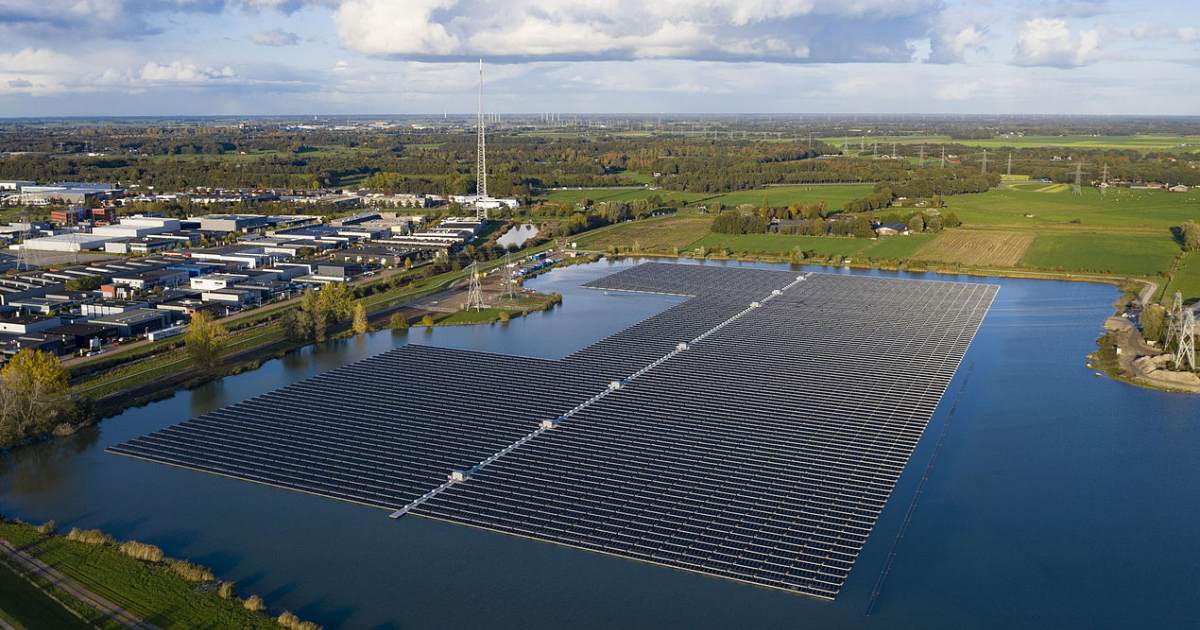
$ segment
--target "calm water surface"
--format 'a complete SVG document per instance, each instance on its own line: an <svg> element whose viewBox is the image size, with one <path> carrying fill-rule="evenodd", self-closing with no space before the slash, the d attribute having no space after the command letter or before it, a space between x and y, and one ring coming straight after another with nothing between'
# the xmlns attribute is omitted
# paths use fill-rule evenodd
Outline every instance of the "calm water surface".
<svg viewBox="0 0 1200 630"><path fill-rule="evenodd" d="M538 230L537 226L533 224L521 224L514 226L497 239L497 244L504 247L512 245L521 246L530 238L537 234Z"/></svg>
<svg viewBox="0 0 1200 630"><path fill-rule="evenodd" d="M125 413L81 434L0 456L0 512L34 521L55 519L61 527L92 527L159 545L169 554L209 565L244 591L262 594L275 610L286 608L331 627L366 628L493 627L512 628L800 628L1084 628L1195 627L1200 616L1200 399L1143 390L1096 377L1083 363L1117 292L1103 285L999 279L1002 290L838 600L832 603L413 517L391 521L386 512L105 454L104 447L402 344L409 342L556 359L672 305L677 298L597 292L578 285L614 269L604 262L560 270L531 281L531 287L564 293L563 307L501 326L415 330L398 337L387 331L306 350L248 372ZM873 614L866 615L871 592L895 543L895 560ZM899 544L896 536L927 471L918 504ZM423 378L421 374L396 373L379 378ZM928 275L930 279L981 281L977 279Z"/></svg>

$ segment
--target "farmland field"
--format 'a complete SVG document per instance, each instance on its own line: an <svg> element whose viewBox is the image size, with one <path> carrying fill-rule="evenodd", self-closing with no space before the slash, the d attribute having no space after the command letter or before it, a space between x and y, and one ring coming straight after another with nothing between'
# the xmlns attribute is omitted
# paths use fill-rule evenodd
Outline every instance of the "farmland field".
<svg viewBox="0 0 1200 630"><path fill-rule="evenodd" d="M1034 268L1080 272L1114 273L1144 276L1152 276L1169 269L1174 259L1180 252L1179 247L1168 233L1161 236L1126 234L1070 232L1066 233L1040 233L1021 260L1021 266Z"/></svg>
<svg viewBox="0 0 1200 630"><path fill-rule="evenodd" d="M727 206L736 206L740 204L750 204L756 207L761 206L765 197L769 205L776 207L788 206L794 203L810 204L825 200L830 209L840 209L849 201L863 197L872 193L874 188L873 184L832 184L821 185L780 186L733 192L718 196L710 200L711 203L721 203Z"/></svg>
<svg viewBox="0 0 1200 630"><path fill-rule="evenodd" d="M583 236L576 241L579 248L591 250L606 250L609 246L628 247L635 247L645 251L671 252L675 248L683 248L707 235L712 221L711 216L678 216L625 223L597 233Z"/></svg>
<svg viewBox="0 0 1200 630"><path fill-rule="evenodd" d="M1030 245L1034 242L1036 235L1030 232L952 230L944 233L915 253L913 259L986 266L1015 266L1021 261Z"/></svg>
<svg viewBox="0 0 1200 630"><path fill-rule="evenodd" d="M1085 228L1105 227L1147 231L1160 230L1166 233L1186 220L1200 218L1200 192L1172 193L1154 190L1111 189L1103 195L1096 188L1084 188L1082 195L1076 195L1068 190L1061 192L1042 192L1022 190L1015 186L1005 189L994 189L984 193L946 197L947 212L954 212L966 226L1019 226L1023 228L1079 225Z"/></svg>
<svg viewBox="0 0 1200 630"><path fill-rule="evenodd" d="M1038 182L1036 183L1031 183L1015 184L1009 187L1014 189L1029 192L1057 193L1071 191L1070 185L1059 183L1050 183Z"/></svg>
<svg viewBox="0 0 1200 630"><path fill-rule="evenodd" d="M609 188L602 187L596 188L569 189L549 191L544 197L548 201L574 204L584 199L590 199L595 202L610 201L633 201L647 198L656 195L665 200L675 199L690 202L713 197L711 194L670 191L666 190L646 188Z"/></svg>
<svg viewBox="0 0 1200 630"><path fill-rule="evenodd" d="M1164 301L1170 303L1176 291L1181 292L1185 303L1200 300L1200 252L1189 252L1184 255L1180 266L1164 293Z"/></svg>
<svg viewBox="0 0 1200 630"><path fill-rule="evenodd" d="M691 245L690 250L702 246L713 252L725 250L733 254L740 253L786 255L798 246L801 251L810 251L819 256L857 256L885 260L906 258L935 237L930 234L919 234L878 239L866 239L842 237L785 235L777 234L755 234L739 235L711 233Z"/></svg>
<svg viewBox="0 0 1200 630"><path fill-rule="evenodd" d="M882 145L894 142L905 145L922 144L929 145L952 144L985 148L1015 148L1058 147L1096 149L1133 149L1141 151L1195 151L1200 149L1200 136L1155 135L1104 136L1033 136L981 139L955 139L942 135L914 135L910 136L882 136L869 138L869 142L878 142ZM826 142L840 147L843 137L822 138ZM853 149L855 138L851 137L849 143Z"/></svg>

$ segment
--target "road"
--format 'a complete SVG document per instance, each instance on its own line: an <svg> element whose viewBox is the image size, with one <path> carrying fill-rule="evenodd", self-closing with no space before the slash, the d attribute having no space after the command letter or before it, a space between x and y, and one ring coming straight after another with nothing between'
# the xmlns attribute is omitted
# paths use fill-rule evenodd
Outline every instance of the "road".
<svg viewBox="0 0 1200 630"><path fill-rule="evenodd" d="M5 540L0 540L0 551L25 572L43 580L55 588L84 603L109 618L125 627L141 630L158 630L157 626L146 622L115 604L93 593L69 577Z"/></svg>

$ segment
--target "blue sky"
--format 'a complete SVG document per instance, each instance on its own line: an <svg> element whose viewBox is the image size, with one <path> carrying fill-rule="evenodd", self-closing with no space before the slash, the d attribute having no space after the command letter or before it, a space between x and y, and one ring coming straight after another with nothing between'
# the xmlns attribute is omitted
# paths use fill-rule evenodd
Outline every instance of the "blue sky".
<svg viewBox="0 0 1200 630"><path fill-rule="evenodd" d="M631 112L1200 114L1200 10L1192 0L1108 1L789 0L157 0L0 0L0 116L137 115L371 114L465 112L474 108L475 58L488 60L488 109L503 112Z"/></svg>

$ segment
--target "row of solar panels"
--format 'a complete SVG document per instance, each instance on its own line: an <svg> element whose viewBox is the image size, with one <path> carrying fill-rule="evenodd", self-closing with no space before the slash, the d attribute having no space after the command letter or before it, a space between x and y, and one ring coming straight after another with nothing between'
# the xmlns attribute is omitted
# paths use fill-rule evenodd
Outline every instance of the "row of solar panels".
<svg viewBox="0 0 1200 630"><path fill-rule="evenodd" d="M557 362L408 345L113 448L115 452L381 507L398 508L445 482L448 471L468 469L550 419L605 390L609 383L653 366L620 390L611 391L558 427L538 435L416 508L414 513L823 597L836 596L994 295L994 287L815 275L800 283L791 272L654 264L638 266L590 284L594 288L683 294L697 296ZM704 340L656 365L679 345L716 329Z"/></svg>
<svg viewBox="0 0 1200 630"><path fill-rule="evenodd" d="M938 283L904 283L818 274L766 303L556 429L424 504L417 513L823 597L833 597L845 580L995 292L992 287ZM592 284L597 288L674 292L690 290L676 274L700 279L695 302L714 302L731 310L745 306L730 300L729 284L753 285L745 270L696 269L669 265L644 265ZM772 273L771 281L785 286L795 276ZM908 302L894 300L897 285ZM704 291L725 291L715 298Z"/></svg>

